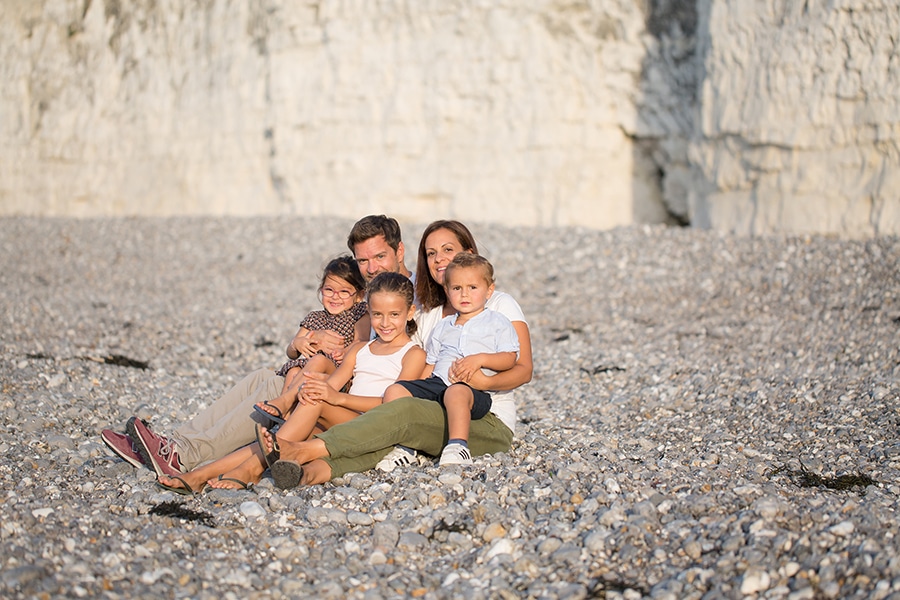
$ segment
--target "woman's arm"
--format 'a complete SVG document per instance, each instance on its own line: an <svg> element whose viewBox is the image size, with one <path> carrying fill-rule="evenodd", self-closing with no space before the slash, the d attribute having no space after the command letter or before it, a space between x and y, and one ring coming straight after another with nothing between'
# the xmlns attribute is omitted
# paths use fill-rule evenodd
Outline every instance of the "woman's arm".
<svg viewBox="0 0 900 600"><path fill-rule="evenodd" d="M497 372L511 369L516 363L518 357L516 352L510 351L511 352L479 353L469 355L458 359L453 363L454 371L460 379L468 380L475 371L484 368Z"/></svg>
<svg viewBox="0 0 900 600"><path fill-rule="evenodd" d="M508 391L516 388L530 381L532 377L533 369L531 340L528 325L522 321L513 321L513 325L516 331L519 342L519 358L511 369L499 372L493 375L486 375L479 370L473 372L467 380L458 379L455 370L455 364L450 370L451 381L464 381L474 388L481 390Z"/></svg>

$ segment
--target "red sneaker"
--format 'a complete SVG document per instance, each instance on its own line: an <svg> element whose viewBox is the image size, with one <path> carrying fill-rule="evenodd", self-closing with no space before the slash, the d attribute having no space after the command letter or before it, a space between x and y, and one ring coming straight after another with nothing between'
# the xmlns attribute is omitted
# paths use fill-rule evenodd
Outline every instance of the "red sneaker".
<svg viewBox="0 0 900 600"><path fill-rule="evenodd" d="M174 441L153 432L142 419L129 420L127 428L129 434L135 441L137 450L146 464L151 466L158 476L164 475L170 477L179 476L185 472L177 453Z"/></svg>
<svg viewBox="0 0 900 600"><path fill-rule="evenodd" d="M101 439L115 454L136 468L140 468L146 466L132 438L125 434L108 429L104 429L101 433Z"/></svg>

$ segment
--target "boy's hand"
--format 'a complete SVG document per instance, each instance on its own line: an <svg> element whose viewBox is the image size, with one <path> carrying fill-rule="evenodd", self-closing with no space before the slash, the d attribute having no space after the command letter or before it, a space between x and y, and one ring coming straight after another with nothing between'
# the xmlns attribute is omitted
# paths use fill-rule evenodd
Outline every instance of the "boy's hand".
<svg viewBox="0 0 900 600"><path fill-rule="evenodd" d="M449 371L451 381L468 383L474 373L479 372L482 366L483 358L482 354L475 354L455 360Z"/></svg>

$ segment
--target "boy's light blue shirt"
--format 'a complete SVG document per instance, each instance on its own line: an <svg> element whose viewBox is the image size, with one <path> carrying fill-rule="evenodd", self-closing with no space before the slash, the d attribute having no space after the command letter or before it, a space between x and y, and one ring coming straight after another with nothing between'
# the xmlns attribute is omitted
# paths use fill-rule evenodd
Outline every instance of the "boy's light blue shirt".
<svg viewBox="0 0 900 600"><path fill-rule="evenodd" d="M478 314L461 326L456 326L457 313L444 318L438 323L428 342L426 362L434 365L433 375L440 377L449 387L449 370L454 361L465 356L480 353L519 352L518 335L510 320L502 314L486 308L482 313ZM488 369L482 369L488 375L495 373Z"/></svg>

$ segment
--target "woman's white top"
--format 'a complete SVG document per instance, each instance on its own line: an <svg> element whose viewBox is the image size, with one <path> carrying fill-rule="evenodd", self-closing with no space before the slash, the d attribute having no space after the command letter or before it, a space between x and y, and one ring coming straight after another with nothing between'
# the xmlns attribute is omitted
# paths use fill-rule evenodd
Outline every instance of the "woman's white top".
<svg viewBox="0 0 900 600"><path fill-rule="evenodd" d="M492 401L491 411L515 434L516 412L514 390L507 391L491 391ZM439 306L427 311L417 311L415 318L417 325L417 331L412 337L413 341L424 348L436 326L443 317L443 307ZM495 291L486 303L486 307L504 315L512 322L520 321L527 324L523 311L513 297L504 292Z"/></svg>
<svg viewBox="0 0 900 600"><path fill-rule="evenodd" d="M368 343L358 351L354 371L353 381L349 390L349 394L366 397L382 397L387 387L397 381L402 369L402 361L409 349L416 345L412 340L394 353L386 355L377 355L372 353L370 347L373 342Z"/></svg>

